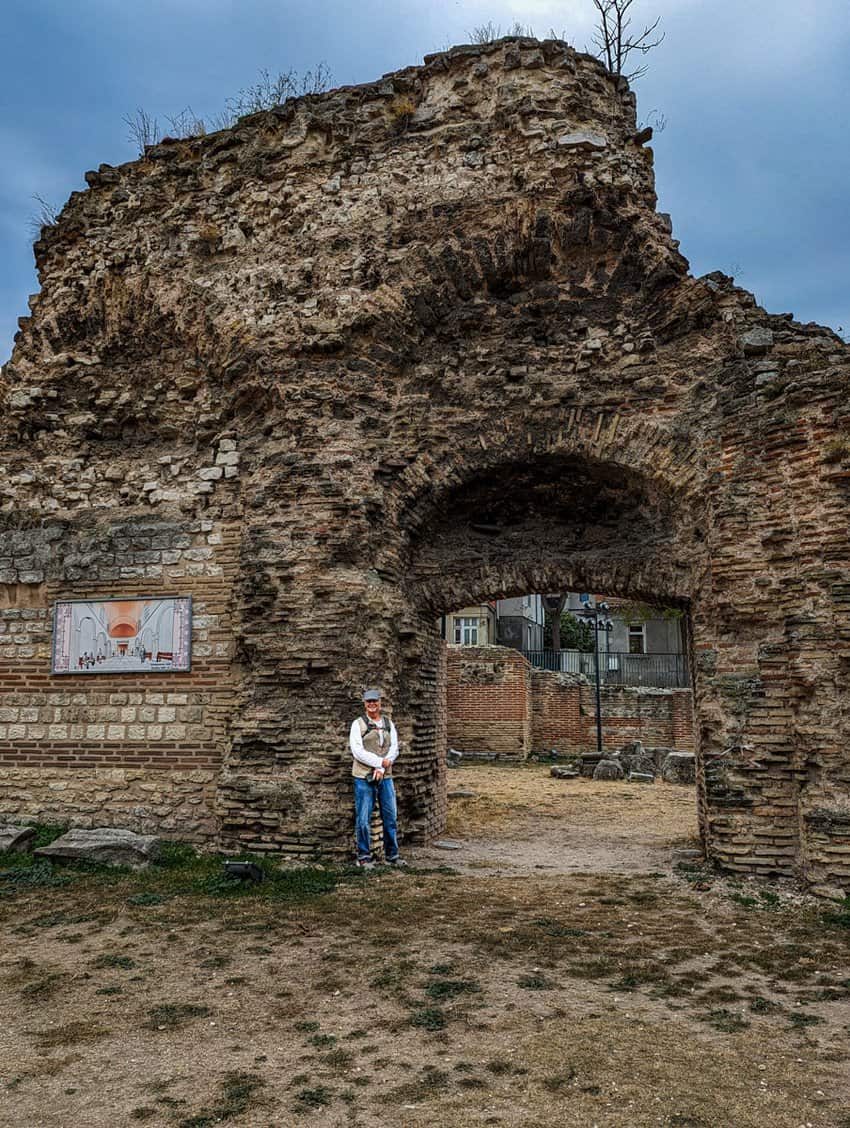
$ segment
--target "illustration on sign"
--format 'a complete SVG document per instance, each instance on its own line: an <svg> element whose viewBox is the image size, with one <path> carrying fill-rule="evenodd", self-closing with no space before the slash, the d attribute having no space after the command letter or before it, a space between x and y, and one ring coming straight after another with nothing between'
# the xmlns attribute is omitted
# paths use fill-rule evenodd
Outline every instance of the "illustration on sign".
<svg viewBox="0 0 850 1128"><path fill-rule="evenodd" d="M61 601L55 604L52 672L56 674L155 673L189 671L191 664L191 597Z"/></svg>

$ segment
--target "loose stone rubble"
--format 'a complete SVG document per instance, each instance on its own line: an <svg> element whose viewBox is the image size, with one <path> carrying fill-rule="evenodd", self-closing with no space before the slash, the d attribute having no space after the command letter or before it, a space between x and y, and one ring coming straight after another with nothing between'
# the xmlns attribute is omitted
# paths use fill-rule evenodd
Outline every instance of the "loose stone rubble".
<svg viewBox="0 0 850 1128"><path fill-rule="evenodd" d="M696 776L696 770L695 757L693 753L672 751L666 756L661 766L661 778L666 782L680 784L694 784Z"/></svg>
<svg viewBox="0 0 850 1128"><path fill-rule="evenodd" d="M21 852L27 850L35 836L36 832L34 827L6 825L0 825L0 852L10 851L15 852Z"/></svg>
<svg viewBox="0 0 850 1128"><path fill-rule="evenodd" d="M402 826L419 840L438 835L445 821L444 654L432 624L440 614L478 599L534 591L598 591L681 607L687 614L695 684L700 823L709 858L731 870L850 888L850 709L846 708L850 636L848 348L829 330L767 313L722 273L691 278L666 216L657 213L649 135L636 127L634 94L595 60L559 42L516 39L443 52L370 84L295 99L206 137L164 141L130 164L96 169L34 246L41 285L0 376L0 809L6 817L120 825L293 855L349 849L351 813L345 734L364 685L381 684L403 740L397 776ZM193 671L181 676L50 678L51 611L55 599L168 594L194 596Z"/></svg>

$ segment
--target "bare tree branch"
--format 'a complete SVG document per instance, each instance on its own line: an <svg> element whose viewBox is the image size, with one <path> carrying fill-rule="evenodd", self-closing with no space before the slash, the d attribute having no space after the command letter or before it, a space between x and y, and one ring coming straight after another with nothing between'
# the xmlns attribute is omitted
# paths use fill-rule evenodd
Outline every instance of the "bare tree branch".
<svg viewBox="0 0 850 1128"><path fill-rule="evenodd" d="M144 155L146 146L155 145L159 139L159 126L157 120L140 107L132 115L126 114L123 119L129 130L128 139L135 144L140 155Z"/></svg>
<svg viewBox="0 0 850 1128"><path fill-rule="evenodd" d="M54 226L58 221L58 215L59 209L46 200L40 195L36 193L32 196L38 205L38 211L29 218L28 225L33 238L39 238L43 227Z"/></svg>
<svg viewBox="0 0 850 1128"><path fill-rule="evenodd" d="M525 25L517 21L503 32L500 25L495 25L491 19L485 24L474 27L468 34L470 43L478 45L484 45L498 40L504 37L525 37L530 38L534 37L532 25Z"/></svg>
<svg viewBox="0 0 850 1128"><path fill-rule="evenodd" d="M633 80L646 73L647 64L642 64L630 71L625 70L627 61L632 54L646 55L664 40L664 32L658 33L660 17L645 26L640 33L631 34L631 18L628 12L635 0L592 0L599 16L599 22L592 38L598 57L602 58L612 73Z"/></svg>

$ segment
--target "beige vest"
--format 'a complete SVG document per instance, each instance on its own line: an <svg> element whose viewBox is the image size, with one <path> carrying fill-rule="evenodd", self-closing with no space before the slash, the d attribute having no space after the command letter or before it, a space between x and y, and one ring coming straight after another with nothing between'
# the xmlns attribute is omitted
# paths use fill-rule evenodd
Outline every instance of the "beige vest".
<svg viewBox="0 0 850 1128"><path fill-rule="evenodd" d="M367 732L367 722L362 716L358 719L364 749L382 759L387 756L390 746L390 730L388 718L381 716L379 723L383 728L384 742L381 746L378 728L372 728ZM356 778L365 779L374 769L353 757L352 768L352 775ZM391 767L385 770L385 776L391 776Z"/></svg>

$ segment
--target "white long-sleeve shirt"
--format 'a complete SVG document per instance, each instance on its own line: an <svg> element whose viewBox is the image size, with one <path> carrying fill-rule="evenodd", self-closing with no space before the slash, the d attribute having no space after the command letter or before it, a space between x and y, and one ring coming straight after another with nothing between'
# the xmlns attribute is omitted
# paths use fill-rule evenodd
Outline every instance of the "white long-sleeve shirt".
<svg viewBox="0 0 850 1128"><path fill-rule="evenodd" d="M360 718L356 718L352 724L350 731L349 743L351 752L355 759L369 767L378 769L382 768L382 758L388 758L392 764L398 756L398 738L396 729L393 722L389 719L389 734L388 747L387 751L382 750L382 756L378 756L365 749L363 745L359 722ZM380 744L383 746L386 740L386 734L382 724L377 730Z"/></svg>

